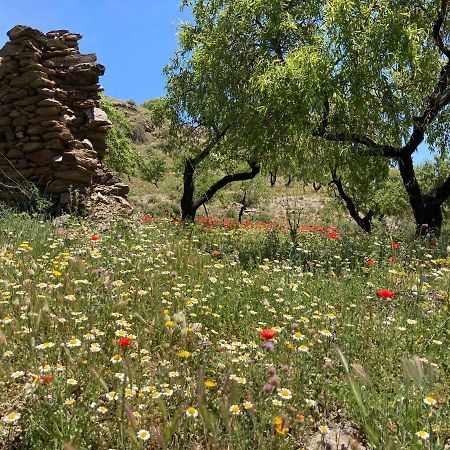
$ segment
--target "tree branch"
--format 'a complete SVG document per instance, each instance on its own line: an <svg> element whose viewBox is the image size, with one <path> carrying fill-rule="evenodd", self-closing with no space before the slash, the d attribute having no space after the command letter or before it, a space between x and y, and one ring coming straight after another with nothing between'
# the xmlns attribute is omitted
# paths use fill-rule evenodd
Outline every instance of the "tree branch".
<svg viewBox="0 0 450 450"><path fill-rule="evenodd" d="M371 138L353 133L335 132L334 133L326 131L329 124L330 108L331 107L327 96L324 100L324 110L321 122L317 130L312 135L316 137L321 137L329 141L336 142L345 142L367 146L369 151L365 154L369 156L382 156L391 158L395 158L399 156L400 149L393 146L380 144Z"/></svg>
<svg viewBox="0 0 450 450"><path fill-rule="evenodd" d="M432 35L439 49L446 57L450 59L450 47L445 44L441 35L441 30L445 20L447 12L448 4L448 0L442 0L440 10L437 18L434 23Z"/></svg>
<svg viewBox="0 0 450 450"><path fill-rule="evenodd" d="M203 194L194 202L194 208L197 209L202 205L209 200L220 190L230 183L238 181L243 181L253 179L260 171L259 165L255 162L250 161L248 163L251 169L251 172L246 172L236 173L231 175L227 175L222 178L215 183Z"/></svg>
<svg viewBox="0 0 450 450"><path fill-rule="evenodd" d="M209 142L202 152L195 157L189 159L191 167L194 168L202 161L207 157L212 150L220 141L223 138L230 127L228 124L222 131L217 130L215 135L213 139Z"/></svg>
<svg viewBox="0 0 450 450"><path fill-rule="evenodd" d="M336 168L331 168L332 181L329 183L335 185L338 191L339 197L345 204L351 216L355 221L364 231L369 232L371 231L371 222L373 215L373 211L369 210L369 211L364 217L360 217L358 210L352 199L344 190L340 177L337 177Z"/></svg>
<svg viewBox="0 0 450 450"><path fill-rule="evenodd" d="M401 154L412 154L424 140L425 135L425 131L429 124L436 118L443 108L450 103L450 93L446 92L449 86L450 80L450 48L446 46L441 35L441 30L444 23L447 12L448 0L442 0L439 13L433 25L432 34L434 40L441 53L447 57L447 62L441 69L438 82L432 93L428 96L426 109L421 116L415 118L415 123L413 127L413 131L409 140L401 150Z"/></svg>

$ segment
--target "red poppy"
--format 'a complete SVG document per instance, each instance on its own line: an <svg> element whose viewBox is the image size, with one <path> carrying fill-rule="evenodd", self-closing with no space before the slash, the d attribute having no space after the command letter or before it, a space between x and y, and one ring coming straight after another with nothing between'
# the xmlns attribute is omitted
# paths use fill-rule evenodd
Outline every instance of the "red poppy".
<svg viewBox="0 0 450 450"><path fill-rule="evenodd" d="M338 233L335 231L333 231L328 234L328 238L333 239L339 238L338 237Z"/></svg>
<svg viewBox="0 0 450 450"><path fill-rule="evenodd" d="M219 256L221 255L221 251L218 250L214 250L211 252L212 256Z"/></svg>
<svg viewBox="0 0 450 450"><path fill-rule="evenodd" d="M380 298L390 299L391 298L394 296L394 293L388 289L382 289L378 291L377 296Z"/></svg>
<svg viewBox="0 0 450 450"><path fill-rule="evenodd" d="M41 375L40 380L41 378L41 381L44 386L49 384L53 382L54 381L54 377L51 375Z"/></svg>
<svg viewBox="0 0 450 450"><path fill-rule="evenodd" d="M367 262L367 265L370 266L374 265L376 262L373 260L369 259Z"/></svg>
<svg viewBox="0 0 450 450"><path fill-rule="evenodd" d="M97 235L95 234L91 236L91 241L96 241L100 240L100 237Z"/></svg>
<svg viewBox="0 0 450 450"><path fill-rule="evenodd" d="M140 221L143 223L147 223L152 221L154 219L150 216L148 215L144 215L140 217Z"/></svg>
<svg viewBox="0 0 450 450"><path fill-rule="evenodd" d="M132 340L130 338L126 337L121 337L118 341L119 346L122 347L127 347L131 344Z"/></svg>
<svg viewBox="0 0 450 450"><path fill-rule="evenodd" d="M397 249L399 247L399 243L397 242L391 242L391 244L390 244L392 249Z"/></svg>
<svg viewBox="0 0 450 450"><path fill-rule="evenodd" d="M269 329L265 329L260 332L260 338L265 340L269 340L274 338L275 337L277 333L275 330Z"/></svg>

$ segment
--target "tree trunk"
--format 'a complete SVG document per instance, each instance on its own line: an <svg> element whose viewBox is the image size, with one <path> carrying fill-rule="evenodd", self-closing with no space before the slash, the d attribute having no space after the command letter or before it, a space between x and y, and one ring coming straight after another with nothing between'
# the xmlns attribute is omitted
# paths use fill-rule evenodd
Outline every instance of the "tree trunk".
<svg viewBox="0 0 450 450"><path fill-rule="evenodd" d="M194 199L194 176L196 164L194 160L188 158L185 162L184 174L183 195L180 203L181 209L181 219L185 221L194 221L197 210L213 197L217 192L229 184L238 181L243 181L253 179L260 171L259 165L253 162L247 163L250 165L251 171L226 175L212 185L209 189L196 199Z"/></svg>
<svg viewBox="0 0 450 450"><path fill-rule="evenodd" d="M245 192L241 203L241 207L239 212L238 219L239 223L242 223L243 215L247 207L246 200L246 192Z"/></svg>
<svg viewBox="0 0 450 450"><path fill-rule="evenodd" d="M427 194L423 195L419 185L415 176L415 172L411 155L407 154L399 158L399 167L404 186L408 195L410 205L412 209L415 221L416 230L420 235L424 234L433 233L439 234L442 226L443 219L441 207L443 202L449 197L448 180L441 186L435 190Z"/></svg>
<svg viewBox="0 0 450 450"><path fill-rule="evenodd" d="M185 162L184 173L183 193L180 204L181 208L181 219L184 221L193 221L195 218L197 208L194 207L194 176L195 168L193 162L191 158L187 158Z"/></svg>
<svg viewBox="0 0 450 450"><path fill-rule="evenodd" d="M338 191L338 197L344 202L347 209L350 215L361 229L369 234L372 230L372 221L374 213L370 209L365 216L361 217L355 204L354 203L352 198L345 192L340 178L337 177L335 169L332 172L332 179L331 184L335 184Z"/></svg>
<svg viewBox="0 0 450 450"><path fill-rule="evenodd" d="M439 234L442 227L443 217L442 213L441 204L437 204L429 203L425 202L424 216L419 230L419 226L418 228L419 233L423 233L429 231L434 233ZM424 225L428 225L428 227L424 227Z"/></svg>
<svg viewBox="0 0 450 450"><path fill-rule="evenodd" d="M269 172L270 176L270 183L271 187L274 187L276 183L277 179L277 170L274 170Z"/></svg>

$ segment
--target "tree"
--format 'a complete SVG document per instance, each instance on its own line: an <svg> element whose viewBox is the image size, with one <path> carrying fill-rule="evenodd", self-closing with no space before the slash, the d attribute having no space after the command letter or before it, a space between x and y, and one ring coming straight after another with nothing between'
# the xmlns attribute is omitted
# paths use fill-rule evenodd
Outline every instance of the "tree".
<svg viewBox="0 0 450 450"><path fill-rule="evenodd" d="M184 37L194 45L188 51L196 63L196 49L200 47L203 59L212 65L197 66L203 77L208 77L207 96L216 89L227 97L249 103L261 120L285 139L287 134L304 136L307 143L300 151L314 160L315 149L326 142L342 144L350 156L377 157L381 165L391 161L398 165L418 230L425 223L432 229L440 229L442 222L441 206L450 195L450 174L438 185L425 193L417 178L411 155L425 142L439 153L448 150L448 133L450 93L450 60L448 0L371 0L363 2L334 0L300 2L289 0L194 0L183 2L192 6L196 23ZM357 171L349 175L349 184L359 176ZM220 107L214 95L209 99ZM299 151L295 145L291 151Z"/></svg>
<svg viewBox="0 0 450 450"><path fill-rule="evenodd" d="M270 112L260 108L254 76L261 69L259 65L273 50L273 46L259 43L257 34L247 30L250 10L244 1L235 14L224 18L220 12L220 2L185 2L184 6L191 5L194 18L194 24L183 23L179 31L179 48L171 62L165 69L168 78L165 102L173 136L177 142L177 148L183 148L184 159L183 182L183 194L181 199L182 219L193 219L198 209L222 188L233 182L253 179L260 171L260 167L275 146L284 153L292 136L288 133L280 138L278 127L282 114L275 119ZM239 170L245 163L249 169L226 173L194 199L196 172L211 158Z"/></svg>

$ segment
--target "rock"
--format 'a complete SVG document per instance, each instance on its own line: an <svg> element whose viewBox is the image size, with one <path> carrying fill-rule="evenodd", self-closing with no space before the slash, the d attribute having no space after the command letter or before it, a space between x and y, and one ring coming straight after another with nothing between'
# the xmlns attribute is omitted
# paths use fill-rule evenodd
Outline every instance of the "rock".
<svg viewBox="0 0 450 450"><path fill-rule="evenodd" d="M84 168L93 174L94 174L97 166L97 160L93 158L88 154L82 150L74 150L69 152L65 152L62 156L62 162L69 165L74 166L79 166Z"/></svg>
<svg viewBox="0 0 450 450"><path fill-rule="evenodd" d="M21 116L16 118L12 121L12 125L15 127L25 126L28 125L28 117L26 116Z"/></svg>
<svg viewBox="0 0 450 450"><path fill-rule="evenodd" d="M65 49L66 47L64 40L55 38L51 39L47 39L46 43L48 47L52 48Z"/></svg>
<svg viewBox="0 0 450 450"><path fill-rule="evenodd" d="M53 88L56 84L55 82L50 80L47 78L40 78L33 81L29 84L29 87L34 88Z"/></svg>
<svg viewBox="0 0 450 450"><path fill-rule="evenodd" d="M0 50L0 57L12 56L16 56L23 52L24 48L22 45L18 45L11 43L6 43L4 47Z"/></svg>
<svg viewBox="0 0 450 450"><path fill-rule="evenodd" d="M73 66L80 64L87 63L91 63L91 64L95 63L97 58L95 54L88 54L86 55L72 55L52 58L45 61L44 64L45 67L54 68L60 68L67 69Z"/></svg>
<svg viewBox="0 0 450 450"><path fill-rule="evenodd" d="M61 108L62 106L62 104L57 100L53 98L47 98L43 100L41 100L38 104L38 106L57 106Z"/></svg>
<svg viewBox="0 0 450 450"><path fill-rule="evenodd" d="M59 114L60 110L61 112L61 107L59 106L49 106L47 107L41 107L36 110L36 114L43 116L53 116Z"/></svg>
<svg viewBox="0 0 450 450"><path fill-rule="evenodd" d="M10 117L6 116L2 116L4 117L0 117L0 126L9 125L11 124L11 120Z"/></svg>
<svg viewBox="0 0 450 450"><path fill-rule="evenodd" d="M91 108L93 109L86 110L85 113L87 118L87 122L86 127L89 128L95 128L107 125L108 126L112 125L111 124L105 112L102 110L98 108Z"/></svg>
<svg viewBox="0 0 450 450"><path fill-rule="evenodd" d="M41 166L51 164L55 155L55 153L48 149L44 149L37 152L32 153L27 155L28 160Z"/></svg>
<svg viewBox="0 0 450 450"><path fill-rule="evenodd" d="M21 150L17 148L13 147L15 148L11 148L7 151L6 155L9 159L20 158L23 154Z"/></svg>
<svg viewBox="0 0 450 450"><path fill-rule="evenodd" d="M45 34L36 29L26 26L22 25L18 25L13 28L7 32L8 37L12 40L16 40L23 37L31 38L39 42L45 42Z"/></svg>
<svg viewBox="0 0 450 450"><path fill-rule="evenodd" d="M36 104L42 100L42 96L38 95L34 96L31 96L20 99L13 102L16 107L23 107Z"/></svg>
<svg viewBox="0 0 450 450"><path fill-rule="evenodd" d="M67 170L55 171L54 175L56 178L60 178L67 181L87 185L91 185L92 181L92 175L89 171L84 168L80 166L76 166L76 168Z"/></svg>
<svg viewBox="0 0 450 450"><path fill-rule="evenodd" d="M20 76L13 79L10 84L11 86L16 87L28 86L32 82L37 80L44 79L48 80L48 77L46 73L41 71L33 70L31 70L24 73Z"/></svg>
<svg viewBox="0 0 450 450"><path fill-rule="evenodd" d="M25 153L32 152L39 150L41 150L44 146L45 145L41 142L28 142L23 145L22 149Z"/></svg>

